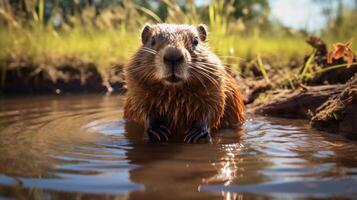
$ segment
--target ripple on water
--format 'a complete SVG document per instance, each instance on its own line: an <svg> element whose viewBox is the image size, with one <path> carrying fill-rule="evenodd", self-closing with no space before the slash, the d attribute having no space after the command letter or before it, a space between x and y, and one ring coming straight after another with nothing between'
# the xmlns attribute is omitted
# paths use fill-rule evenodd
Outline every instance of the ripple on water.
<svg viewBox="0 0 357 200"><path fill-rule="evenodd" d="M351 142L339 137L310 130L303 120L292 120L255 116L250 116L243 128L245 135L240 139L237 132L228 130L221 131L213 136L213 144L204 144L190 145L175 141L163 144L151 144L142 134L142 129L128 129L122 119L123 98L119 97L78 96L62 98L37 98L30 107L26 101L0 101L0 198L22 196L31 198L48 197L72 199L89 195L96 195L100 197L123 197L131 199L167 198L176 199L205 199L249 197L278 197L282 198L301 197L357 197L357 149L356 142Z"/></svg>

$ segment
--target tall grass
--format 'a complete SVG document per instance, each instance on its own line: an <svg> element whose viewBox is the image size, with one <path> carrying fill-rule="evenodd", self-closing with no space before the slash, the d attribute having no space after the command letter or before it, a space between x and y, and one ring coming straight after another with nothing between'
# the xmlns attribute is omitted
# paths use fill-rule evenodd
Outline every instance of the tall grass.
<svg viewBox="0 0 357 200"><path fill-rule="evenodd" d="M49 24L43 27L44 13L44 0L39 1L38 12L36 12L33 0L25 2L32 5L32 20L25 20L15 15L5 0L0 6L0 29L0 61L10 58L26 58L35 63L43 63L50 59L57 59L69 57L74 57L96 63L99 68L103 70L109 67L114 63L125 63L140 44L140 28L146 23L156 23L164 21L153 12L148 9L135 4L131 1L125 0L122 5L117 5L107 10L102 11L101 15L92 20L95 14L94 8L90 7L70 18L72 25L63 24L59 30ZM237 30L238 22L231 17L232 6L221 1L212 1L208 6L208 19L207 24L209 28L209 44L212 50L222 57L223 62L238 68L238 63L247 58L256 58L258 54L261 60L269 61L274 60L274 67L284 66L291 57L301 57L311 52L311 48L306 44L301 36L262 36L261 31L256 27L254 33L248 36ZM186 23L195 24L204 23L202 13L198 12L193 0L186 0L186 11L182 10L174 0L163 0L168 9L167 23Z"/></svg>

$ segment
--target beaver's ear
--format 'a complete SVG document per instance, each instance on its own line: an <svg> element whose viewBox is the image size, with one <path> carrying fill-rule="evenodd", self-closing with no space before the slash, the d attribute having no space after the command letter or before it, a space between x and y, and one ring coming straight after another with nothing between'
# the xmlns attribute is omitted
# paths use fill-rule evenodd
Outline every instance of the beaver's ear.
<svg viewBox="0 0 357 200"><path fill-rule="evenodd" d="M141 36L142 44L146 44L150 37L151 37L152 27L148 24L146 24L143 28L141 32Z"/></svg>
<svg viewBox="0 0 357 200"><path fill-rule="evenodd" d="M202 41L206 41L207 37L207 31L208 33L207 29L208 30L207 26L203 24L198 24L200 25L196 25L198 26L196 27L200 38Z"/></svg>

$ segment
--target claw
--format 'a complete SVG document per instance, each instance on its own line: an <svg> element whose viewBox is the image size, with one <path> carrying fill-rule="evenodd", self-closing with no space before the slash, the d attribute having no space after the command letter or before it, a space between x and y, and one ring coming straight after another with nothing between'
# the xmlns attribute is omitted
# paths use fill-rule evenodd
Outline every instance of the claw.
<svg viewBox="0 0 357 200"><path fill-rule="evenodd" d="M192 139L194 135L199 134L199 131L193 131L195 132L187 133L187 134L185 138L184 137L184 142L189 143L190 143L190 142Z"/></svg>
<svg viewBox="0 0 357 200"><path fill-rule="evenodd" d="M184 138L184 142L189 143L197 143L200 139L204 139L207 142L211 142L211 137L209 132L207 128L203 127L194 127L187 131L186 137Z"/></svg>
<svg viewBox="0 0 357 200"><path fill-rule="evenodd" d="M165 126L164 125L160 125L160 128L164 129L169 135L171 135L171 131Z"/></svg>
<svg viewBox="0 0 357 200"><path fill-rule="evenodd" d="M161 141L161 139L160 135L156 132L152 130L147 130L147 133L151 141L154 142Z"/></svg>
<svg viewBox="0 0 357 200"><path fill-rule="evenodd" d="M152 142L161 142L168 141L169 137L167 136L171 134L171 132L166 126L162 125L159 126L149 127L146 131L146 133L149 137Z"/></svg>

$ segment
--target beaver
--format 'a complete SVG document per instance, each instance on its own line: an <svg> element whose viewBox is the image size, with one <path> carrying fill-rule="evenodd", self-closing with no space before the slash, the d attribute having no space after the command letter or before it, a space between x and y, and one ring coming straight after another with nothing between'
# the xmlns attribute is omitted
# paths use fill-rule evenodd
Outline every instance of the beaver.
<svg viewBox="0 0 357 200"><path fill-rule="evenodd" d="M145 132L151 141L158 142L167 141L171 135L184 135L184 142L193 143L203 140L211 141L211 131L221 128L238 128L244 122L243 111L243 103L237 82L230 74L217 56L209 50L207 43L208 32L206 25L166 24L160 24L152 25L146 24L141 32L142 45L130 60L124 69L128 92L124 110L124 119L138 123L145 128Z"/></svg>

